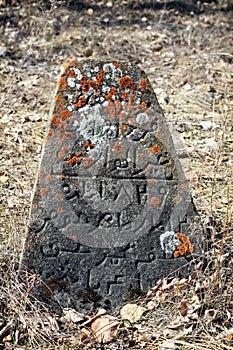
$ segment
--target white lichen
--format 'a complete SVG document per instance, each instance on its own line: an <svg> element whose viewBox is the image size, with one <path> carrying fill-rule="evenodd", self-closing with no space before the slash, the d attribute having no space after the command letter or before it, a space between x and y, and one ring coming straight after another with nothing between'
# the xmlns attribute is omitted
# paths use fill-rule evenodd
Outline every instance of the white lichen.
<svg viewBox="0 0 233 350"><path fill-rule="evenodd" d="M67 81L68 86L73 87L75 87L75 78L71 78L69 77L68 76Z"/></svg>
<svg viewBox="0 0 233 350"><path fill-rule="evenodd" d="M74 72L77 76L77 79L80 80L82 79L82 75L81 71L77 68L73 68Z"/></svg>
<svg viewBox="0 0 233 350"><path fill-rule="evenodd" d="M145 113L139 113L136 117L136 122L141 125L142 124L144 124L148 122L148 118L149 119L147 114Z"/></svg>
<svg viewBox="0 0 233 350"><path fill-rule="evenodd" d="M172 257L174 252L180 244L180 240L176 238L176 233L173 231L165 231L164 233L160 235L160 244L162 249L167 257Z"/></svg>
<svg viewBox="0 0 233 350"><path fill-rule="evenodd" d="M103 70L107 73L111 74L112 79L116 81L120 79L122 76L122 71L118 68L117 68L113 65L115 64L109 63L103 65ZM106 77L107 79L107 74Z"/></svg>

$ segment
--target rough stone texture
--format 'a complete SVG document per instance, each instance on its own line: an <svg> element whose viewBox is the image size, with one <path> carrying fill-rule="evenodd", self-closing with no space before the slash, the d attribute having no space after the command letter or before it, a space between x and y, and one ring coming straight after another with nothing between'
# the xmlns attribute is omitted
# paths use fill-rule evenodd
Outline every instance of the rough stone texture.
<svg viewBox="0 0 233 350"><path fill-rule="evenodd" d="M111 309L142 293L154 285L158 279L187 264L186 257L198 253L198 243L201 231L187 183L174 148L173 142L155 95L145 74L137 67L128 63L88 61L82 63L74 62L68 64L60 78L52 107L45 145L32 204L30 225L24 253L24 263L33 271L40 275L45 284L41 283L35 288L36 295L49 303L53 308L56 300L65 307L71 306L81 310L91 310L100 306Z"/></svg>

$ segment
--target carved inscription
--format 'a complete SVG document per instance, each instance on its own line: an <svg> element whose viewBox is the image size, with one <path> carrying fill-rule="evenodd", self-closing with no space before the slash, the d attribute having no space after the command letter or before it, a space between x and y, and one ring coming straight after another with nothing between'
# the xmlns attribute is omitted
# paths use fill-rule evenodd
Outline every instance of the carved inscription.
<svg viewBox="0 0 233 350"><path fill-rule="evenodd" d="M91 310L101 306L105 308L112 308L126 301L129 296L139 295L154 284L158 279L180 267L184 262L184 256L194 252L195 235L198 230L198 224L193 231L191 227L195 219L195 213L187 183L182 170L160 107L145 74L139 69L131 64L111 62L107 63L91 61L81 63L71 62L62 74L59 80L56 95L52 107L44 152L38 175L37 183L32 206L29 232L25 249L24 262L29 268L37 273L48 286L45 291L43 283L37 291L37 296L50 301L53 306L51 292L63 306L76 308L80 310Z"/></svg>

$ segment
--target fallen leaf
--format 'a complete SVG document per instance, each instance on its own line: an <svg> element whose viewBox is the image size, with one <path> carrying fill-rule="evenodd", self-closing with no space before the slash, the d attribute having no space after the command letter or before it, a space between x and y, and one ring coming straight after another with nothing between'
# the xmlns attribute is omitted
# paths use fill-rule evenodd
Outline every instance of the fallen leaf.
<svg viewBox="0 0 233 350"><path fill-rule="evenodd" d="M102 342L108 342L112 340L116 335L120 324L120 321L110 316L104 316L106 317L101 317L97 319L91 324L91 328L97 341Z"/></svg>
<svg viewBox="0 0 233 350"><path fill-rule="evenodd" d="M85 318L83 314L79 313L74 309L66 309L66 307L63 311L64 316L60 318L61 323L72 322L76 323L84 320Z"/></svg>
<svg viewBox="0 0 233 350"><path fill-rule="evenodd" d="M101 309L98 309L96 314L91 318L86 321L82 324L83 327L91 324L98 318L106 314L107 313L105 309L99 308Z"/></svg>
<svg viewBox="0 0 233 350"><path fill-rule="evenodd" d="M139 306L136 304L127 304L123 306L120 312L122 319L126 319L130 321L131 323L136 322L140 320L143 314L146 310L146 308L141 306Z"/></svg>
<svg viewBox="0 0 233 350"><path fill-rule="evenodd" d="M82 334L80 338L80 341L84 342L82 341L86 340L86 338L90 337L91 333L88 329L84 328L83 328L80 330Z"/></svg>
<svg viewBox="0 0 233 350"><path fill-rule="evenodd" d="M3 342L8 342L12 341L12 337L10 333L9 335L8 335L3 338Z"/></svg>

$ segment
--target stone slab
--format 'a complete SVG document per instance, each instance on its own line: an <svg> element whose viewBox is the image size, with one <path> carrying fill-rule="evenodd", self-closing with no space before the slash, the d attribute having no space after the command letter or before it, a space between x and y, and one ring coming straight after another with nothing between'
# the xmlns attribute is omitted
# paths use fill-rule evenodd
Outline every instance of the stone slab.
<svg viewBox="0 0 233 350"><path fill-rule="evenodd" d="M80 62L72 61L67 66L59 79L51 110L43 153L36 183L32 205L29 230L26 242L23 261L29 269L39 275L44 283L35 286L36 295L54 306L57 300L63 307L74 307L80 311L102 307L112 309L153 287L160 278L187 264L186 258L198 252L198 243L201 236L201 230L187 182L175 150L164 116L151 86L144 72L132 63L91 61Z"/></svg>

